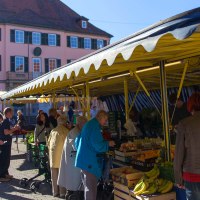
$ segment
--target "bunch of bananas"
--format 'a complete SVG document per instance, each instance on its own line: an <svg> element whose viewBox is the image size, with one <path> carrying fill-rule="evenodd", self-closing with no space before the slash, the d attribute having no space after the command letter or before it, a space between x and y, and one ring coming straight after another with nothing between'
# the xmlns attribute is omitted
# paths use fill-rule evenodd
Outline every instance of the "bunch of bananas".
<svg viewBox="0 0 200 200"><path fill-rule="evenodd" d="M160 173L159 168L155 165L153 169L148 172L145 173L145 174L136 185L133 191L134 195L150 195L155 193L158 192L162 194L166 193L172 190L173 186L173 183L170 181L164 179L158 178Z"/></svg>
<svg viewBox="0 0 200 200"><path fill-rule="evenodd" d="M162 193L163 194L168 192L172 190L173 186L173 183L170 181L163 179L158 179L158 182L159 180L161 184L158 184L158 188L157 192Z"/></svg>
<svg viewBox="0 0 200 200"><path fill-rule="evenodd" d="M153 181L160 175L160 171L157 165L154 165L154 168L151 170L145 173L145 175L151 180L149 181Z"/></svg>

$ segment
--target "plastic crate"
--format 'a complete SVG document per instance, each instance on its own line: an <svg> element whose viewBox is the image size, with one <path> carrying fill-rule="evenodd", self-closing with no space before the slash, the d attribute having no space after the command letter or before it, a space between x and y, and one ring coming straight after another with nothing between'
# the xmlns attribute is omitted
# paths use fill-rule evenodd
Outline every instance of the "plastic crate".
<svg viewBox="0 0 200 200"><path fill-rule="evenodd" d="M139 160L133 159L132 164L134 168L141 171L146 172L150 170L154 167L155 159L150 159L145 161L141 161Z"/></svg>
<svg viewBox="0 0 200 200"><path fill-rule="evenodd" d="M178 188L179 187L175 187L176 195L176 200L186 200L186 190Z"/></svg>
<svg viewBox="0 0 200 200"><path fill-rule="evenodd" d="M47 145L41 144L39 146L39 151L45 151L47 147L45 146Z"/></svg>

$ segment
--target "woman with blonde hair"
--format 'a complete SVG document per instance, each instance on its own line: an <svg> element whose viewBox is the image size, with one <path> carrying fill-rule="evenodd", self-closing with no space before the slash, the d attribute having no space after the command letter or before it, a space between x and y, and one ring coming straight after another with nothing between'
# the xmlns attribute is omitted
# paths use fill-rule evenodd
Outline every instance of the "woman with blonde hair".
<svg viewBox="0 0 200 200"><path fill-rule="evenodd" d="M48 141L49 155L50 166L51 170L52 184L52 192L54 197L59 196L62 198L65 196L65 188L57 186L58 173L59 174L60 163L63 147L65 139L69 131L68 130L66 126L67 126L67 117L63 115L62 115L57 118L58 125L56 128L51 131Z"/></svg>

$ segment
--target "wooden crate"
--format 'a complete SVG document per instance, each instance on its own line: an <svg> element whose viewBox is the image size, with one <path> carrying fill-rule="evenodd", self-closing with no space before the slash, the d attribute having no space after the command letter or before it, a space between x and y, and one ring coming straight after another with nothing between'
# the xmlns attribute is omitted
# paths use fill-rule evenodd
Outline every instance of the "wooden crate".
<svg viewBox="0 0 200 200"><path fill-rule="evenodd" d="M124 157L126 156L121 156L115 155L115 159L122 162L127 163L131 163L133 159L132 156L128 156Z"/></svg>
<svg viewBox="0 0 200 200"><path fill-rule="evenodd" d="M136 151L127 152L123 152L118 150L115 150L115 159L123 162L130 163L132 160L134 156L138 155L138 152Z"/></svg>
<svg viewBox="0 0 200 200"><path fill-rule="evenodd" d="M120 181L122 184L127 186L130 187L136 184L137 182L138 184L139 179L141 179L144 174L143 172L136 170L134 170L136 171L130 174L122 175L121 177L121 181Z"/></svg>
<svg viewBox="0 0 200 200"><path fill-rule="evenodd" d="M118 183L114 182L114 200L176 200L176 193L174 192L172 192L160 195L143 196L133 196L133 193L129 189L128 187Z"/></svg>
<svg viewBox="0 0 200 200"><path fill-rule="evenodd" d="M123 157L132 157L130 156L138 155L138 152L136 151L127 152L123 152L118 150L115 150L115 155L117 155Z"/></svg>
<svg viewBox="0 0 200 200"><path fill-rule="evenodd" d="M130 187L136 184L140 178L144 175L144 173L134 169L131 167L121 167L123 168L113 169L112 168L111 173L112 175L113 181L122 183L122 184L127 186ZM122 172L125 170L129 170L130 168L131 172L127 174Z"/></svg>
<svg viewBox="0 0 200 200"><path fill-rule="evenodd" d="M171 192L169 193L168 193L160 195L155 195L149 196L148 197L146 196L147 197L142 196L144 197L140 196L136 196L136 199L139 200L176 200L176 193L175 192Z"/></svg>
<svg viewBox="0 0 200 200"><path fill-rule="evenodd" d="M130 191L128 187L124 185L114 182L114 196L115 198L113 199L128 200L132 200L135 199L131 197Z"/></svg>

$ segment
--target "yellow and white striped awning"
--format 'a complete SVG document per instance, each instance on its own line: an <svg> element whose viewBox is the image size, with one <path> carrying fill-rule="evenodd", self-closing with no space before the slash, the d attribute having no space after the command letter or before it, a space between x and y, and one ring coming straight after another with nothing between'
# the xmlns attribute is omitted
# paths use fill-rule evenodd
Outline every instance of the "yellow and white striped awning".
<svg viewBox="0 0 200 200"><path fill-rule="evenodd" d="M17 88L12 90L1 96L2 99L6 99L23 96L49 94L61 90L66 92L69 91L71 86L81 88L85 82L89 82L92 95L109 94L113 92L119 92L121 87L120 82L123 78L120 79L120 76L130 75L130 72L137 72L149 88L152 89L158 86L159 82L159 69L155 67L161 60L165 60L168 66L166 70L168 74L169 82L169 86L175 86L178 84L185 60L189 60L190 61L188 69L191 77L186 77L186 84L192 80L194 84L198 83L199 77L199 66L197 62L199 60L200 50L200 8L198 8L193 10L183 13L160 22L128 37L120 41L108 46L69 64L46 74ZM135 79L129 77L129 84L133 89L137 88ZM118 76L118 80L114 78ZM154 70L147 70L150 68Z"/></svg>

